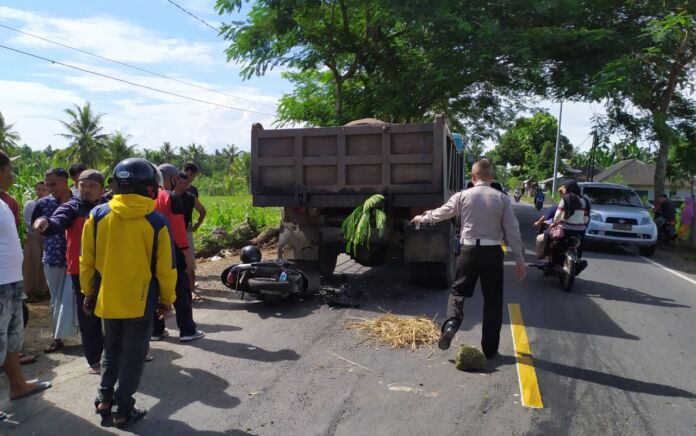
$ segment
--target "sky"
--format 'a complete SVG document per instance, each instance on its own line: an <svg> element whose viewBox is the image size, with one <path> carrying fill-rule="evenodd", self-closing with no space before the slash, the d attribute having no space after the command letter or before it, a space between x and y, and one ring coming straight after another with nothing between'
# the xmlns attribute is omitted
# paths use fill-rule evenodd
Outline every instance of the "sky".
<svg viewBox="0 0 696 436"><path fill-rule="evenodd" d="M0 27L0 45L123 80L204 101L237 109L232 109L189 100L116 81L35 58L0 47L0 110L8 123L13 123L23 142L35 149L67 147L67 141L58 135L64 130L59 120L67 120L64 109L89 102L95 112L102 113L105 133L117 131L130 135L130 143L142 148L159 148L164 140L180 147L195 142L210 152L231 143L248 151L252 124L259 122L266 128L272 128L277 100L292 89L292 85L282 78L278 69L246 81L241 78L239 65L227 61L224 49L229 45L216 32L166 0L135 1L39 0L3 0L0 10L0 26L7 26L124 63L216 91L209 91L126 67ZM601 106L582 103L566 103L563 108L562 131L574 145L585 149L590 146L589 134L593 112L601 112ZM175 0L178 4L214 27L244 16L245 9L237 16L218 16L213 7L216 0ZM558 103L542 101L537 105L558 116Z"/></svg>

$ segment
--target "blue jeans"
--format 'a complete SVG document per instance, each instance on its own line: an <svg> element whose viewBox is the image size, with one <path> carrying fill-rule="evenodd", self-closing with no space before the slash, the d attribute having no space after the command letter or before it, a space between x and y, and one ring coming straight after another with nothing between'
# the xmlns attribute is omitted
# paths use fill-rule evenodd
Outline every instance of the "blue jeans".
<svg viewBox="0 0 696 436"><path fill-rule="evenodd" d="M22 298L22 281L0 285L0 364L4 363L7 353L20 352L22 347L24 330L23 323Z"/></svg>

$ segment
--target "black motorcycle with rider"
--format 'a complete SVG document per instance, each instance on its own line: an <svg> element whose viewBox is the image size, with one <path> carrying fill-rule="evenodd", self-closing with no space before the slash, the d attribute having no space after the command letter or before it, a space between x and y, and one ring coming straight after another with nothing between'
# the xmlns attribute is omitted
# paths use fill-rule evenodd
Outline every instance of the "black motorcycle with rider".
<svg viewBox="0 0 696 436"><path fill-rule="evenodd" d="M677 239L676 222L676 208L665 194L662 194L656 203L653 210L655 218L654 220L658 230L658 240L664 245L670 245Z"/></svg>
<svg viewBox="0 0 696 436"><path fill-rule="evenodd" d="M576 276L587 267L588 263L582 259L582 244L590 214L590 202L581 195L580 189L576 181L569 181L563 187L561 200L547 229L543 231L542 236L537 240L544 245L538 247L539 261L532 265L542 270L546 276L557 276L560 280L563 290L567 292L571 290Z"/></svg>

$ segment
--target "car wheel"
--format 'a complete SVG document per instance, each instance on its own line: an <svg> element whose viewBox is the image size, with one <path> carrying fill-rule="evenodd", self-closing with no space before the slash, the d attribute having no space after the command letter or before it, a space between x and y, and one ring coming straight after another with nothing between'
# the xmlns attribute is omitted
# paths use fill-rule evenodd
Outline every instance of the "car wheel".
<svg viewBox="0 0 696 436"><path fill-rule="evenodd" d="M653 245L647 246L639 246L639 251L640 255L647 257L651 257L655 252L657 243Z"/></svg>

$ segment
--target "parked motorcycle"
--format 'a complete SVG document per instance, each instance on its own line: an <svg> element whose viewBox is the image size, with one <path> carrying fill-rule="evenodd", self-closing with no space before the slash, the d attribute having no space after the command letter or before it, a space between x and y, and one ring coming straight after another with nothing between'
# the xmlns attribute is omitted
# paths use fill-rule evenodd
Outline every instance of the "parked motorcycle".
<svg viewBox="0 0 696 436"><path fill-rule="evenodd" d="M579 260L577 250L581 243L580 237L574 236L568 236L561 240L552 242L551 253L551 262L538 262L531 265L541 270L545 276L555 276L559 278L563 291L567 292L571 291L574 284L575 277L588 266L587 260Z"/></svg>
<svg viewBox="0 0 696 436"><path fill-rule="evenodd" d="M675 220L667 220L660 226L658 234L658 238L661 243L666 246L672 245L676 241L678 234L676 230L676 224Z"/></svg>

